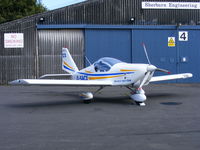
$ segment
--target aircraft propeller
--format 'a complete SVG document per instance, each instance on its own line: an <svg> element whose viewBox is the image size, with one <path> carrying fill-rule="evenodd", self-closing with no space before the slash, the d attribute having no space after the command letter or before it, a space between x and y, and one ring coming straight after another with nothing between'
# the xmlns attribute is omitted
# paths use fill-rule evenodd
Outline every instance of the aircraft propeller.
<svg viewBox="0 0 200 150"><path fill-rule="evenodd" d="M156 71L164 72L165 73L170 74L170 71L164 69L158 68L157 67Z"/></svg>
<svg viewBox="0 0 200 150"><path fill-rule="evenodd" d="M143 48L145 53L146 58L149 64L149 66L147 66L147 71L144 77L139 86L139 88L143 88L142 87L147 81L149 77L153 72L157 71L166 73L170 74L170 72L168 70L164 69L158 68L155 66L151 64L147 51L146 47L144 43L142 43Z"/></svg>

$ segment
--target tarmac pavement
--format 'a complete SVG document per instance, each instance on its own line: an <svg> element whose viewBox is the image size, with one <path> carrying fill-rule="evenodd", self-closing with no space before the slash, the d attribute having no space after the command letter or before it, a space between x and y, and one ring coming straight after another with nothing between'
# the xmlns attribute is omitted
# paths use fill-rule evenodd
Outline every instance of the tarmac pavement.
<svg viewBox="0 0 200 150"><path fill-rule="evenodd" d="M140 107L132 103L132 100L128 97L129 92L126 88L114 87L108 87L95 96L93 104L84 104L78 97L79 92L84 91L94 91L94 88L65 87L29 86L25 87L21 86L0 86L0 150L113 150L195 150L200 149L200 100L199 96L200 92L200 84L153 84L144 88L148 99L145 107Z"/></svg>

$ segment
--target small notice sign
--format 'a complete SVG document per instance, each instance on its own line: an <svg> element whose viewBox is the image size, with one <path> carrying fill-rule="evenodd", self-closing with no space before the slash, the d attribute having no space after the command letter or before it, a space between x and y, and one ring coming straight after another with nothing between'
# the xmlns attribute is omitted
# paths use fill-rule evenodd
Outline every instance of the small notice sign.
<svg viewBox="0 0 200 150"><path fill-rule="evenodd" d="M168 47L175 47L176 43L175 45L175 37L168 37Z"/></svg>
<svg viewBox="0 0 200 150"><path fill-rule="evenodd" d="M188 31L179 31L179 41L188 41Z"/></svg>
<svg viewBox="0 0 200 150"><path fill-rule="evenodd" d="M22 33L4 33L4 48L24 48L24 34Z"/></svg>

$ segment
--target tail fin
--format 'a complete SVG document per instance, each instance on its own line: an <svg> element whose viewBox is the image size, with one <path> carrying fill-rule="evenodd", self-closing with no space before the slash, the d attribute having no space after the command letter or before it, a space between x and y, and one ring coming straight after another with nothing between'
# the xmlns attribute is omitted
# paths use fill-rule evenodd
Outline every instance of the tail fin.
<svg viewBox="0 0 200 150"><path fill-rule="evenodd" d="M67 72L71 74L75 73L75 72L79 71L74 61L69 52L67 48L62 48L62 69Z"/></svg>

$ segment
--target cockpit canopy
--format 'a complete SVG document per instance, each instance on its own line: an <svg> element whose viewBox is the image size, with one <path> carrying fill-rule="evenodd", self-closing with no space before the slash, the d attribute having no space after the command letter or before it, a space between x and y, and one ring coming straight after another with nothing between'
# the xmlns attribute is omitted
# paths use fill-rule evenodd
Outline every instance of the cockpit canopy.
<svg viewBox="0 0 200 150"><path fill-rule="evenodd" d="M118 63L122 63L123 62L117 59L108 57L105 57L100 59L94 63L94 68L96 72L105 72L110 70L112 66Z"/></svg>

